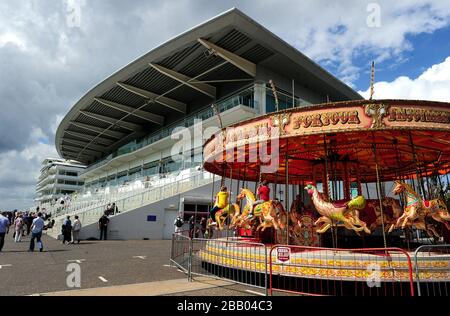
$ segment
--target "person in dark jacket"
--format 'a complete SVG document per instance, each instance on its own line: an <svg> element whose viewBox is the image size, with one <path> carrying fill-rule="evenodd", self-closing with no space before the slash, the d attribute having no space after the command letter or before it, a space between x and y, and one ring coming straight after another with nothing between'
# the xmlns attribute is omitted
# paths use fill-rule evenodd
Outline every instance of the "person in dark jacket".
<svg viewBox="0 0 450 316"><path fill-rule="evenodd" d="M107 232L109 221L108 216L105 214L100 218L98 223L100 232L100 239L101 241L103 236L104 236L104 240L107 240Z"/></svg>
<svg viewBox="0 0 450 316"><path fill-rule="evenodd" d="M72 225L71 223L70 216L66 216L68 217L64 220L62 227L62 231L63 239L62 243L65 244L66 242L67 241L70 245L71 239Z"/></svg>

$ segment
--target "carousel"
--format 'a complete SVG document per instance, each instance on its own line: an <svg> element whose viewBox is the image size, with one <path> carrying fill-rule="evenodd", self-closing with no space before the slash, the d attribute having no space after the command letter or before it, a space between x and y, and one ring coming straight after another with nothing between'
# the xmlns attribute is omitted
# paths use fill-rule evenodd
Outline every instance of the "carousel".
<svg viewBox="0 0 450 316"><path fill-rule="evenodd" d="M231 229L235 238L244 238L270 245L276 244L315 247L327 252L331 249L378 248L396 247L411 253L423 243L450 244L449 185L450 159L450 103L406 100L360 100L354 101L329 103L283 110L248 120L222 130L204 143L204 169L229 181L228 205L215 213L208 226L216 231ZM433 265L437 267L448 265L448 256L441 261L436 259L427 272L432 279L449 282L450 275L438 269L433 277ZM261 186L268 186L270 198L261 200ZM222 253L217 248L215 254L230 255L224 248ZM206 249L202 256L207 262L209 257Z"/></svg>

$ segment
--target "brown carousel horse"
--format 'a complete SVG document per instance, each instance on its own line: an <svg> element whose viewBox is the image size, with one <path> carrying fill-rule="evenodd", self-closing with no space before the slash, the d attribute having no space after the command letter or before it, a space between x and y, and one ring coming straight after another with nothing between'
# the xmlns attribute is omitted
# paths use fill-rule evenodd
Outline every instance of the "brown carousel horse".
<svg viewBox="0 0 450 316"><path fill-rule="evenodd" d="M381 216L381 212L378 200L374 200L373 207L374 212L376 216L376 220L370 226L370 230L374 230L378 227L382 227L384 221L385 232L390 231L393 226L394 226L398 219L401 215L403 211L398 200L390 197L386 197L382 199L382 204L384 212L383 213L383 217ZM387 213L385 209L389 207L392 209L392 216Z"/></svg>
<svg viewBox="0 0 450 316"><path fill-rule="evenodd" d="M287 218L287 215L281 203L277 200L271 200L255 206L253 212L253 218L247 219L250 210L254 201L256 201L255 196L251 190L244 188L242 188L240 193L237 198L237 200L245 199L246 203L242 213L234 218L232 225L242 227L250 230L258 219L260 223L255 231L263 231L269 227L284 229Z"/></svg>
<svg viewBox="0 0 450 316"><path fill-rule="evenodd" d="M424 230L431 236L440 237L433 225L426 223L427 218L431 218L436 221L444 224L448 231L450 230L450 226L448 222L450 219L450 215L444 201L441 199L437 199L426 201L421 198L410 185L399 181L395 181L395 186L392 192L397 195L403 192L406 196L406 205L403 213L397 221L394 226L391 227L389 232L396 228L404 229L413 226L419 229Z"/></svg>
<svg viewBox="0 0 450 316"><path fill-rule="evenodd" d="M359 218L359 211L365 208L366 204L363 196L359 196L347 202L337 204L324 201L314 184L309 183L305 188L312 197L312 201L317 211L321 216L315 223L316 227L320 223L325 223L317 229L318 234L324 233L333 226L339 224L337 223L342 222L344 227L350 230L354 230L359 236L359 232L364 231L370 235L370 231L367 227L367 224Z"/></svg>
<svg viewBox="0 0 450 316"><path fill-rule="evenodd" d="M297 195L296 199L292 202L289 214L289 235L292 242L292 243L297 245L301 245L301 243L299 239L299 237L302 231L301 213L301 209L303 204L300 199L300 195Z"/></svg>

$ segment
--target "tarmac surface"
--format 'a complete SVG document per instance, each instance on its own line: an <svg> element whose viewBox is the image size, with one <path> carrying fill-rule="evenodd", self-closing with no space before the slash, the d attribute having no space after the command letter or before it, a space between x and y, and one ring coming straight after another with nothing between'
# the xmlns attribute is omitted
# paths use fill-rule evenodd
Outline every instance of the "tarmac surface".
<svg viewBox="0 0 450 316"><path fill-rule="evenodd" d="M115 241L83 241L79 244L64 245L59 241L45 235L43 237L44 252L28 252L29 244L29 239L26 235L20 243L14 243L11 232L6 236L3 250L0 254L0 296L41 295L82 295L95 296L99 295L114 296L139 295L215 296L219 295L230 296L258 295L262 290L234 284L229 282L198 277L194 282L188 282L185 273L169 264L171 240ZM67 271L69 264L79 264L81 280L80 288L69 287L66 280L73 281L71 274L74 270Z"/></svg>

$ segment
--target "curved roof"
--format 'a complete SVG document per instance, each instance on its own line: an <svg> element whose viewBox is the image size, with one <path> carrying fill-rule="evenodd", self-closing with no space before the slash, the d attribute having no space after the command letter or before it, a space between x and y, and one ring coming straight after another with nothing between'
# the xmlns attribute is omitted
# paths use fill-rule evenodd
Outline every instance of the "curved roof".
<svg viewBox="0 0 450 316"><path fill-rule="evenodd" d="M307 84L308 89L327 92L334 101L354 99L363 99L360 95L291 46L238 10L234 8L166 42L115 73L93 88L76 103L62 121L57 129L55 142L58 153L65 159L74 159L87 164L91 164L132 140L157 130L161 127L183 117L194 110L189 106L193 100L204 99L216 100L222 82L228 80L251 80L257 78L257 66L280 72L280 67L288 78L296 79L296 83Z"/></svg>

